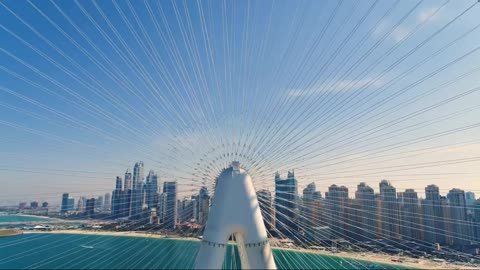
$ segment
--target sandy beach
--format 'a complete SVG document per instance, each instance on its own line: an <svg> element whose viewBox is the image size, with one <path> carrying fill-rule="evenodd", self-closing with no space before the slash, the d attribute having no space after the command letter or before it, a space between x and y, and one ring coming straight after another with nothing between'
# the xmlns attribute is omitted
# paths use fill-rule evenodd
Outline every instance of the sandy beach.
<svg viewBox="0 0 480 270"><path fill-rule="evenodd" d="M391 260L400 257L394 256L371 253L345 252L333 253L329 251L305 249L300 249L277 247L273 247L273 249L289 250L299 252L303 252L352 259L370 261L368 262L396 265L406 267L428 269L479 269L474 267L470 266L436 262L426 259L418 259L403 257L402 256L403 262L396 262ZM85 230L56 230L52 231L25 231L24 233L70 234L96 235L111 236L147 237L154 238L190 241L200 241L200 239L188 237L170 237L162 234L128 231L130 232L120 232Z"/></svg>

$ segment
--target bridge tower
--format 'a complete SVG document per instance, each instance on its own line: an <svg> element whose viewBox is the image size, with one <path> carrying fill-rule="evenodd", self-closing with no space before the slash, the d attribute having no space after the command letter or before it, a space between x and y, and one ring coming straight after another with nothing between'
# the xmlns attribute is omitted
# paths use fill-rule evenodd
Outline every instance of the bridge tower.
<svg viewBox="0 0 480 270"><path fill-rule="evenodd" d="M197 256L195 267L197 269L221 269L222 267L229 237L234 234L237 244L243 269L277 269L275 264L260 210L259 205L253 184L251 178L244 169L240 168L240 162L234 161L229 168L223 170L217 180L214 196L202 240L200 250Z"/></svg>

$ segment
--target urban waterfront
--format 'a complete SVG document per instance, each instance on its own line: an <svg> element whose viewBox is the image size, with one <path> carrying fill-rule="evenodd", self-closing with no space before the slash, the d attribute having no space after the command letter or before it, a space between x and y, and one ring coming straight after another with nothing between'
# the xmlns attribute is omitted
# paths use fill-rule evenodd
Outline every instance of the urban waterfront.
<svg viewBox="0 0 480 270"><path fill-rule="evenodd" d="M199 241L164 239L141 237L90 235L62 234L37 234L33 233L9 237L0 238L0 269L17 269L28 268L51 269L149 269L192 269L200 243ZM367 268L376 269L407 269L403 267L317 254L305 253L287 250L274 249L273 251L276 262L279 269L317 269L321 267L328 269L363 269ZM231 244L227 249L224 266L225 269L237 269L240 265L240 259L237 252L233 252ZM148 250L143 249L148 246Z"/></svg>

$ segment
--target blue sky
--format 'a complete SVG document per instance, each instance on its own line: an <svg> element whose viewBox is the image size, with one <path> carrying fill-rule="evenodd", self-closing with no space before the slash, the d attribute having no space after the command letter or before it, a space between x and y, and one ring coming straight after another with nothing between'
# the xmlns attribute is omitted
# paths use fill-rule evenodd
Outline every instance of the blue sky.
<svg viewBox="0 0 480 270"><path fill-rule="evenodd" d="M476 17L478 4L451 24L447 24L476 1L331 1L243 1L229 2L209 1L163 2L149 1L130 2L90 1L2 1L0 7L0 157L5 183L0 194L4 201L16 201L20 198L47 198L59 192L70 191L80 194L101 193L112 189L115 175L120 175L137 160L144 160L147 168L156 169L163 180L176 179L185 185L199 186L202 178L211 179L218 169L211 160L232 160L228 153L250 166L258 187L272 188L274 171L295 168L302 187L313 180L323 192L331 183L344 184L353 188L361 179L375 186L381 178L388 178L400 188L413 187L420 191L428 184L437 183L444 189L457 187L478 191L476 161L422 168L407 165L479 157L478 128L474 127L409 145L403 143L475 124L478 120L480 95L474 91L428 111L423 110L478 86L480 53L474 50L480 43ZM388 124L410 115L416 116L392 125Z"/></svg>

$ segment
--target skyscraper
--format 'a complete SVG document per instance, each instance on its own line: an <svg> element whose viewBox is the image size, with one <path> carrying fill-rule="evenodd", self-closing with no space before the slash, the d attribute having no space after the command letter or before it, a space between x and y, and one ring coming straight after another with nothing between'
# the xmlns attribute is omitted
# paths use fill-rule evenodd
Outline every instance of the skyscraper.
<svg viewBox="0 0 480 270"><path fill-rule="evenodd" d="M347 209L348 197L348 188L344 186L331 185L328 190L326 196L327 220L329 220L329 226L334 234L338 237L345 237L348 231Z"/></svg>
<svg viewBox="0 0 480 270"><path fill-rule="evenodd" d="M470 191L468 192L466 192L465 195L466 204L468 208L473 207L473 206L475 203L476 198L475 197L475 193Z"/></svg>
<svg viewBox="0 0 480 270"><path fill-rule="evenodd" d="M426 198L422 201L423 221L423 226L424 240L428 242L433 243L445 244L446 239L445 236L445 215L444 202L440 195L438 186L434 185L429 185L425 188L425 192Z"/></svg>
<svg viewBox="0 0 480 270"><path fill-rule="evenodd" d="M173 229L176 228L177 218L177 183L175 182L164 182L163 189L163 194L165 194L164 202L165 206L164 213L164 218L163 223L165 227L165 228L169 228Z"/></svg>
<svg viewBox="0 0 480 270"><path fill-rule="evenodd" d="M135 164L133 172L133 188L132 193L130 217L133 219L137 219L141 218L143 208L144 198L144 186L143 182L144 178L144 166L142 161L140 161Z"/></svg>
<svg viewBox="0 0 480 270"><path fill-rule="evenodd" d="M406 189L402 196L402 200L400 204L400 217L401 225L400 230L403 239L412 240L421 239L421 231L419 227L420 221L420 209L418 203L418 196L416 192L412 189Z"/></svg>
<svg viewBox="0 0 480 270"><path fill-rule="evenodd" d="M301 210L301 215L300 219L302 220L302 224L307 227L312 227L316 223L318 223L318 221L313 219L313 212L314 208L313 206L314 198L314 194L316 191L316 186L314 182L313 182L309 184L308 184L306 188L304 188L303 193L302 203Z"/></svg>
<svg viewBox="0 0 480 270"><path fill-rule="evenodd" d="M387 238L399 238L399 228L398 224L399 220L398 205L396 194L396 189L392 186L390 182L386 180L382 180L379 185L380 189L380 195L381 211L380 209L381 217L381 231L383 236Z"/></svg>
<svg viewBox="0 0 480 270"><path fill-rule="evenodd" d="M210 197L208 194L208 190L206 187L202 187L200 190L198 198L198 217L197 222L200 224L205 225L208 218L209 211L210 205Z"/></svg>
<svg viewBox="0 0 480 270"><path fill-rule="evenodd" d="M92 217L94 215L95 211L95 198L91 198L86 200L86 210L85 214L90 217Z"/></svg>
<svg viewBox="0 0 480 270"><path fill-rule="evenodd" d="M123 216L122 213L123 208L122 205L122 198L124 194L122 190L122 178L118 176L116 178L116 183L114 191L111 193L113 194L112 199L112 205L111 209L112 215L115 219L116 218Z"/></svg>
<svg viewBox="0 0 480 270"><path fill-rule="evenodd" d="M75 205L75 203L74 198L69 198L68 200L67 211L74 211Z"/></svg>
<svg viewBox="0 0 480 270"><path fill-rule="evenodd" d="M69 200L68 202L69 197L69 193L63 193L62 195L61 210L61 214L66 214L68 211L68 206Z"/></svg>
<svg viewBox="0 0 480 270"><path fill-rule="evenodd" d="M132 173L128 171L130 170L128 168L125 173L124 190L132 189L133 186L132 181Z"/></svg>
<svg viewBox="0 0 480 270"><path fill-rule="evenodd" d="M153 170L150 170L148 175L147 175L145 188L146 198L146 205L147 203L149 209L156 207L158 203L158 177L154 172Z"/></svg>
<svg viewBox="0 0 480 270"><path fill-rule="evenodd" d="M358 203L359 207L359 211L360 226L361 228L360 233L362 236L361 238L364 240L374 239L376 235L377 227L377 212L375 198L374 190L369 186L363 182L357 185L357 190L355 193L355 197Z"/></svg>
<svg viewBox="0 0 480 270"><path fill-rule="evenodd" d="M272 197L271 192L265 189L262 189L255 194L257 194L257 198L266 229L269 230L273 229L272 228L273 221L273 212Z"/></svg>
<svg viewBox="0 0 480 270"><path fill-rule="evenodd" d="M191 199L185 198L181 201L181 203L179 207L180 210L179 215L179 221L182 222L190 222L193 218L194 220L193 213L193 204Z"/></svg>
<svg viewBox="0 0 480 270"><path fill-rule="evenodd" d="M466 206L465 193L463 190L454 188L455 189L451 189L447 195L449 206L450 219L451 225L451 229L448 231L451 233L449 238L450 244L463 246L469 244L471 237L470 229L468 225L467 218L467 210Z"/></svg>
<svg viewBox="0 0 480 270"><path fill-rule="evenodd" d="M111 202L112 198L111 197L111 193L107 193L109 192L105 193L104 198L104 208L106 211L111 210Z"/></svg>
<svg viewBox="0 0 480 270"><path fill-rule="evenodd" d="M480 198L476 200L473 207L474 223L473 229L474 237L475 241L480 241Z"/></svg>
<svg viewBox="0 0 480 270"><path fill-rule="evenodd" d="M124 184L124 188L123 193L120 199L120 215L123 217L128 217L131 215L132 199L133 190L132 192L133 185L132 180L132 173L131 173L128 168L125 173Z"/></svg>
<svg viewBox="0 0 480 270"><path fill-rule="evenodd" d="M279 173L275 173L275 227L279 233L283 236L290 236L294 234L298 229L298 184L293 171L291 173L289 170L287 179L281 179Z"/></svg>

